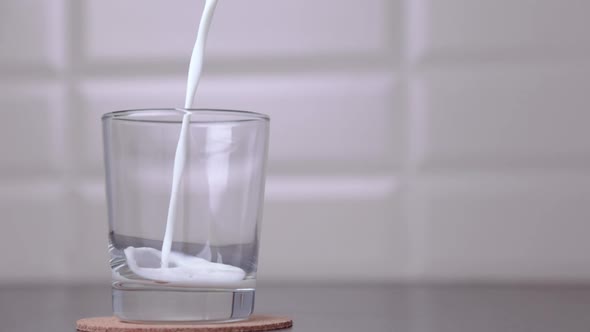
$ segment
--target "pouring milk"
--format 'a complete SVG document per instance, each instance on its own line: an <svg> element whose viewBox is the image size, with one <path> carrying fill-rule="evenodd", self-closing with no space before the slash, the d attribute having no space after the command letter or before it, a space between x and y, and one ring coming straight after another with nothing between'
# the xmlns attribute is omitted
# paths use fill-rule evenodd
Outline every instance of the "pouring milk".
<svg viewBox="0 0 590 332"><path fill-rule="evenodd" d="M211 262L206 259L177 252L171 251L173 237L177 214L179 191L187 156L187 151L191 113L185 110L175 154L170 197L165 233L161 251L153 248L144 248L127 247L124 251L129 269L138 276L155 281L184 286L199 287L216 285L225 286L235 284L244 279L245 271L237 267L224 264ZM197 38L190 61L184 109L191 109L202 72L204 52L208 33L218 0L206 0L205 5L199 26ZM202 253L210 260L210 250L208 241Z"/></svg>

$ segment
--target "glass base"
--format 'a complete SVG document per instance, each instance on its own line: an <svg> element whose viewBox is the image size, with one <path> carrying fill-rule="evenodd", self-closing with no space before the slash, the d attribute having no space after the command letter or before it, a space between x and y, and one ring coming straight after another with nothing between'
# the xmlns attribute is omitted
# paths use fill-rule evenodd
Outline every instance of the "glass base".
<svg viewBox="0 0 590 332"><path fill-rule="evenodd" d="M112 291L113 311L115 316L124 321L133 322L164 322L168 323L175 322L221 322L236 321L246 319L252 314L254 308L255 290L251 289L226 290L222 289L192 289L142 287L126 287L119 285L113 285Z"/></svg>

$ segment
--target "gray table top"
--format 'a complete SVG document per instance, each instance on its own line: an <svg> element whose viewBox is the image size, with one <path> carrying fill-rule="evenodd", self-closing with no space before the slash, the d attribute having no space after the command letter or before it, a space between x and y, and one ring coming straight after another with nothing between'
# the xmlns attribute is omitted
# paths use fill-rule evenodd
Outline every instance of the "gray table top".
<svg viewBox="0 0 590 332"><path fill-rule="evenodd" d="M487 332L514 331L555 332L559 331L576 332L590 332L590 286L525 286L413 285L262 285L256 291L256 312L292 316L295 326L288 331L310 332L323 331L355 332L359 331L424 332ZM84 317L111 315L109 285L71 286L0 286L0 332L75 331L75 320Z"/></svg>

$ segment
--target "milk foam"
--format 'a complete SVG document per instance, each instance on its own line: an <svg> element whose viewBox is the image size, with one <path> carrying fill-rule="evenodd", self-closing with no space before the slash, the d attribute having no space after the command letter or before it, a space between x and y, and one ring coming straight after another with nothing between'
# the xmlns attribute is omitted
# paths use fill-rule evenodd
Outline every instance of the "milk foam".
<svg viewBox="0 0 590 332"><path fill-rule="evenodd" d="M178 285L202 287L221 286L239 286L238 283L244 279L246 273L242 269L221 263L221 255L218 255L218 263L210 262L211 256L210 246L208 241L200 254L201 258L171 251L175 223L177 218L178 198L187 155L189 126L191 119L191 112L184 111L180 133L175 155L170 198L165 233L161 252L152 248L140 248L128 247L124 251L129 269L137 275L146 279ZM189 67L185 104L184 109L190 109L192 105L200 79L203 66L203 57L208 33L216 5L218 0L207 0L203 12Z"/></svg>
<svg viewBox="0 0 590 332"><path fill-rule="evenodd" d="M144 278L162 282L190 284L197 284L201 286L214 285L228 283L236 283L242 280L245 276L244 270L230 265L210 262L201 258L177 252L170 252L169 257L169 266L165 268L160 267L160 262L162 253L159 250L151 248L137 248L129 247L124 250L127 260L129 268L136 274Z"/></svg>

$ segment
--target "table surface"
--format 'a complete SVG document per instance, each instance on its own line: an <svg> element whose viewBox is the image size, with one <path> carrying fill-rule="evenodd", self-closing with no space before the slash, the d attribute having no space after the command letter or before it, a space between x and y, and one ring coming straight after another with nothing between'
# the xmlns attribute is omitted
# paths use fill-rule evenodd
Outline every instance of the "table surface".
<svg viewBox="0 0 590 332"><path fill-rule="evenodd" d="M256 297L256 312L292 316L295 326L287 331L309 332L313 331L356 332L360 331L417 332L490 332L513 331L556 332L560 331L575 332L590 332L590 286L544 285L529 286L523 285L382 285L263 285L258 287ZM83 317L111 315L109 285L47 286L0 286L0 332L50 332L75 331L75 321Z"/></svg>

